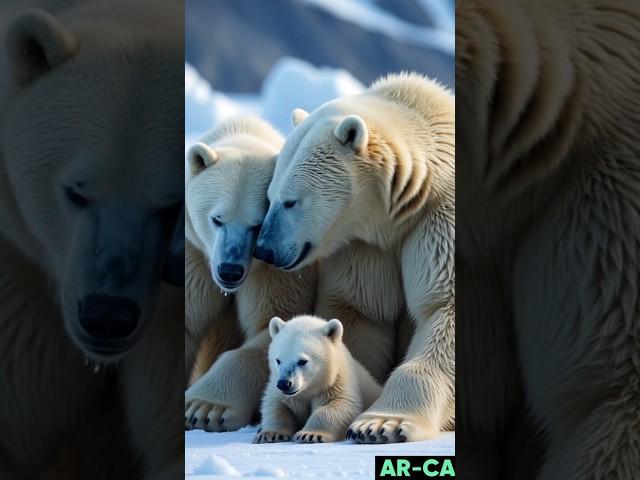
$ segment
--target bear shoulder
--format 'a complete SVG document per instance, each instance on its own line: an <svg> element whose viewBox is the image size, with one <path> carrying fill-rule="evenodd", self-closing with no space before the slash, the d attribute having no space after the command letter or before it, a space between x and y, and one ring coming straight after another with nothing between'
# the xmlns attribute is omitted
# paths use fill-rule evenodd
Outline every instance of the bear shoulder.
<svg viewBox="0 0 640 480"><path fill-rule="evenodd" d="M370 93L392 102L400 104L430 117L436 114L440 115L444 113L454 116L454 97L451 91L438 81L417 73L407 72L398 74L390 74L377 80L370 88Z"/></svg>

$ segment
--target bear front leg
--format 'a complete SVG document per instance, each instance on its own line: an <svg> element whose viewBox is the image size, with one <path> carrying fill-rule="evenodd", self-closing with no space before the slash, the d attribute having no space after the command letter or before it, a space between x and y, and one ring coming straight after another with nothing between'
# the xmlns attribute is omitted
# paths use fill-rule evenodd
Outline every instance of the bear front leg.
<svg viewBox="0 0 640 480"><path fill-rule="evenodd" d="M296 429L296 419L292 411L277 398L271 396L268 391L265 394L262 410L262 424L255 437L253 443L268 443L285 442L290 441Z"/></svg>
<svg viewBox="0 0 640 480"><path fill-rule="evenodd" d="M199 429L215 432L236 430L251 423L257 415L261 396L268 378L268 366L267 353L270 340L268 331L264 331L249 340L240 348L223 353L209 370L185 392L185 429Z"/></svg>
<svg viewBox="0 0 640 480"><path fill-rule="evenodd" d="M324 405L319 406L315 408L302 429L294 435L294 440L299 443L322 443L339 441L345 439L349 424L357 415L362 409L356 404L346 399L338 397L333 399Z"/></svg>
<svg viewBox="0 0 640 480"><path fill-rule="evenodd" d="M423 440L437 435L440 431L453 426L455 413L454 396L455 345L454 312L453 302L433 313L429 321L419 322L409 348L406 361L393 372L384 386L382 394L367 411L360 415L350 426L350 438L360 443L388 443Z"/></svg>

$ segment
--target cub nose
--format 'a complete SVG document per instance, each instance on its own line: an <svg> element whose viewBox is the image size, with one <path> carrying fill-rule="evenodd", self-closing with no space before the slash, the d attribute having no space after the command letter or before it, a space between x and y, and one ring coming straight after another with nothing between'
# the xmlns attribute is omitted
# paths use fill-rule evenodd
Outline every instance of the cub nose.
<svg viewBox="0 0 640 480"><path fill-rule="evenodd" d="M138 324L140 310L135 302L129 298L97 294L88 295L80 302L79 311L79 323L86 334L96 340L115 340L124 339L134 332Z"/></svg>
<svg viewBox="0 0 640 480"><path fill-rule="evenodd" d="M277 381L277 388L284 392L286 392L290 391L292 384L291 380L281 379Z"/></svg>
<svg viewBox="0 0 640 480"><path fill-rule="evenodd" d="M235 283L241 280L244 274L244 269L241 265L226 263L224 263L219 266L218 270L218 274L221 280L226 283Z"/></svg>
<svg viewBox="0 0 640 480"><path fill-rule="evenodd" d="M273 264L275 260L275 255L273 250L269 248L265 248L265 247L261 245L257 245L254 251L254 257L267 263L268 264Z"/></svg>

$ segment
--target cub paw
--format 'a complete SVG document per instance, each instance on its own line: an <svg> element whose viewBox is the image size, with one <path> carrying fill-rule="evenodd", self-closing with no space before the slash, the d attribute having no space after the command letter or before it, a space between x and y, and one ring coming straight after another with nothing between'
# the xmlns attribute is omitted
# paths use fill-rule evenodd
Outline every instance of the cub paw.
<svg viewBox="0 0 640 480"><path fill-rule="evenodd" d="M287 432L277 431L258 431L253 441L253 443L259 444L264 443L270 443L287 442L291 440L291 434Z"/></svg>
<svg viewBox="0 0 640 480"><path fill-rule="evenodd" d="M294 435L294 440L298 443L324 443L336 441L335 435L328 432L322 432L301 430Z"/></svg>

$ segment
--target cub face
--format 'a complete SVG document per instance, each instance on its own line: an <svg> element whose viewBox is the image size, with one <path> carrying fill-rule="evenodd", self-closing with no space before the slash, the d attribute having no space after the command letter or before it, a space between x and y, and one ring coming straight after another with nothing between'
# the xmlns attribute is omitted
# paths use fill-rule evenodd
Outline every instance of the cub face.
<svg viewBox="0 0 640 480"><path fill-rule="evenodd" d="M270 206L262 227L256 249L256 257L289 271L299 269L321 257L326 257L352 239L354 229L349 212L362 188L368 188L363 179L360 157L366 150L368 139L368 129L364 120L359 116L346 113L329 103L310 115L300 110L294 110L293 121L297 126L287 140L278 157L273 179L268 190Z"/></svg>
<svg viewBox="0 0 640 480"><path fill-rule="evenodd" d="M32 239L25 251L51 278L62 307L66 329L72 340L88 356L100 362L116 361L136 344L152 314L170 239L183 203L183 182L175 173L180 170L181 134L175 119L183 116L181 102L171 100L174 93L181 91L181 73L167 68L167 56L180 54L150 44L134 53L117 48L94 55L79 48L80 39L56 18L42 11L34 10L17 18L9 29L8 44L15 95L6 111L2 144L10 183L14 190L20 214ZM162 78L163 92L153 91L158 78Z"/></svg>
<svg viewBox="0 0 640 480"><path fill-rule="evenodd" d="M270 322L269 329L272 341L269 351L269 362L273 381L284 396L295 396L306 393L312 393L326 388L334 383L337 373L337 367L333 351L342 341L343 327L340 321L336 319L327 321L314 317L304 316L295 318L286 323L280 317L273 317Z"/></svg>
<svg viewBox="0 0 640 480"><path fill-rule="evenodd" d="M246 279L251 268L254 248L268 205L266 192L273 172L277 152L263 145L253 144L249 139L245 144L217 145L213 148L205 143L199 143L191 147L187 155L191 174L186 193L187 207L198 243L208 257L212 276L216 284L223 290L232 292L238 289Z"/></svg>

